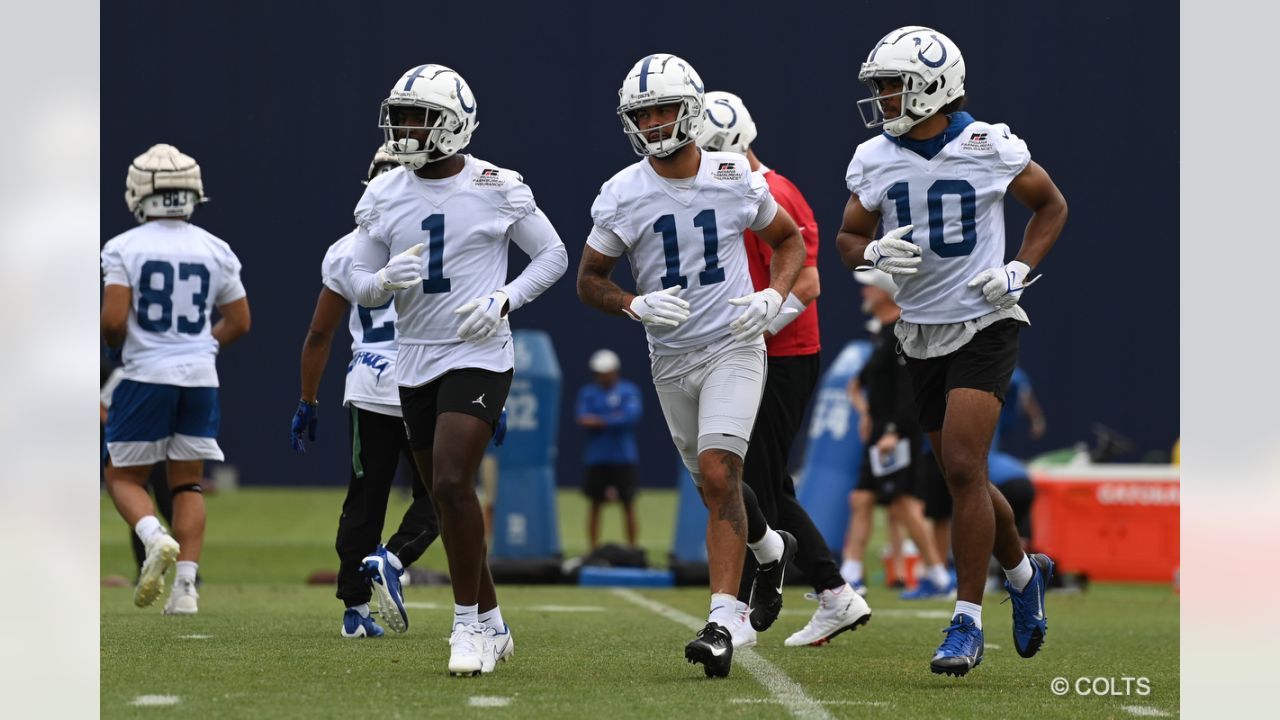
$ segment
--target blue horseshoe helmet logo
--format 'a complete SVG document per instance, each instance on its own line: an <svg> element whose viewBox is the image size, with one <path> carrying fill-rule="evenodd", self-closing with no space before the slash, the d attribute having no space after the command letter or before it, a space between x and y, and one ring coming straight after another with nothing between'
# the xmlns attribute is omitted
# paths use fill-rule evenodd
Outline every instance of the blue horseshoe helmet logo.
<svg viewBox="0 0 1280 720"><path fill-rule="evenodd" d="M728 122L723 124L719 122L711 111L711 106L708 106L706 113L708 119L716 126L722 128L728 128L734 126L737 120L736 110L732 106L726 99L720 98L711 103L714 105L722 105L730 110L731 117Z"/></svg>
<svg viewBox="0 0 1280 720"><path fill-rule="evenodd" d="M464 112L469 114L475 111L475 106L474 102L468 107L463 95L461 82L459 78L455 76L455 85L458 96L459 102Z"/></svg>
<svg viewBox="0 0 1280 720"><path fill-rule="evenodd" d="M947 52L944 44L939 41L936 35L930 35L934 42L919 51L917 56L919 60L927 66L933 68L941 67L945 62L947 58ZM936 43L941 51L941 55L936 61L932 61L925 57L924 51ZM917 47L921 45L922 41L920 37L914 37L914 42Z"/></svg>

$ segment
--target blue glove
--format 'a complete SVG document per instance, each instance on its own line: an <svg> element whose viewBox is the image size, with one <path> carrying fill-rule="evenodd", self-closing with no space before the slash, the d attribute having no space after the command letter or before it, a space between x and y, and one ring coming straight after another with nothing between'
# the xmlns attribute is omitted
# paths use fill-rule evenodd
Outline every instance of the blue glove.
<svg viewBox="0 0 1280 720"><path fill-rule="evenodd" d="M507 429L507 411L504 407L497 422L494 430L492 442L494 447L499 447L503 444Z"/></svg>
<svg viewBox="0 0 1280 720"><path fill-rule="evenodd" d="M316 430L318 419L318 404L309 403L304 400L300 400L298 406L291 423L291 445L294 451L300 454L305 454L306 450L302 437L305 430L310 441L314 442L316 438Z"/></svg>

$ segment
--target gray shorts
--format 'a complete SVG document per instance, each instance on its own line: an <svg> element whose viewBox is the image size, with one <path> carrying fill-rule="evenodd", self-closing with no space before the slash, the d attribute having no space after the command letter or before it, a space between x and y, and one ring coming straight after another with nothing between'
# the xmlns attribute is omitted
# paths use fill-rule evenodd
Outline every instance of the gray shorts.
<svg viewBox="0 0 1280 720"><path fill-rule="evenodd" d="M701 485L698 456L709 449L723 449L744 458L760 403L767 372L764 344L747 346L737 345L718 351L714 348L673 356L654 357L653 370L655 385L664 416L677 449L696 484ZM676 363L683 365L678 374L671 371Z"/></svg>

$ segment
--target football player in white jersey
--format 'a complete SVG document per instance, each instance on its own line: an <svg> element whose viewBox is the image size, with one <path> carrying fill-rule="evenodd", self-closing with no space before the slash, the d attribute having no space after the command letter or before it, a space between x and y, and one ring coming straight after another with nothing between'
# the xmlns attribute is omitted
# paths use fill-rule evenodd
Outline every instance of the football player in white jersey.
<svg viewBox="0 0 1280 720"><path fill-rule="evenodd" d="M167 614L195 614L198 610L195 579L204 536L205 507L200 485L204 460L224 460L216 439L220 416L215 361L218 351L250 330L250 308L240 277L241 263L226 243L188 221L198 204L206 200L197 162L168 144L157 144L134 160L127 173L125 201L140 225L109 240L101 252L104 282L101 318L102 336L108 348L123 355L124 377L113 393L106 426L107 453L106 486L117 508L146 546L146 555L133 598L138 607L148 606L162 593L165 572L177 562L173 591L163 611ZM145 486L153 464L167 461L168 483L173 492L173 537L161 526ZM222 315L216 324L211 321L214 308Z"/></svg>
<svg viewBox="0 0 1280 720"><path fill-rule="evenodd" d="M375 590L383 623L398 633L409 628L401 587L402 576L439 535L438 521L429 492L416 469L405 432L395 371L397 348L394 325L396 316L390 300L378 309L358 306L350 286L351 249L356 234L354 230L329 247L322 264L322 286L301 354L301 398L291 423L291 444L296 452L305 453L304 435L314 442L318 420L318 391L334 334L345 318L352 338L352 357L347 368L343 405L349 408L349 436L352 450L349 484L338 526L336 548L340 561L336 594L345 604L341 633L344 638L379 637L385 632L370 615L369 601ZM401 456L407 459L412 476L413 498L396 533L383 546L380 542L389 497ZM370 165L366 182L385 172L399 168L399 162L380 146Z"/></svg>
<svg viewBox="0 0 1280 720"><path fill-rule="evenodd" d="M426 64L403 73L383 103L380 122L388 148L403 167L373 178L357 206L351 282L356 300L365 307L377 308L394 297L399 348L396 368L405 425L417 464L436 501L455 599L449 673L469 676L489 671L512 652L511 634L501 616L488 564L483 515L474 487L479 464L502 411L513 375L514 353L507 315L539 296L565 272L568 260L564 245L519 174L462 153L477 125L475 96L460 74L442 65ZM515 279L506 283L509 246L513 242L532 259Z"/></svg>
<svg viewBox="0 0 1280 720"><path fill-rule="evenodd" d="M703 83L689 63L671 54L654 54L637 61L623 80L617 114L639 160L604 183L591 211L594 224L579 267L577 289L581 301L602 311L642 322L649 340L653 380L671 435L708 509L707 547L712 597L708 623L684 649L687 661L702 664L708 677L729 675L734 647L754 644L754 631L768 628L781 608L782 574L797 545L793 536L769 529L750 489L741 482L743 461L762 394L766 366L763 334L778 315L805 259L804 242L793 219L773 200L765 180L751 173L746 157L732 153L701 151L695 142L704 118ZM749 227L774 249L770 286L754 293L741 234ZM749 546L762 566L751 608L737 600L743 556ZM628 255L637 293L626 292L609 278L619 256Z"/></svg>
<svg viewBox="0 0 1280 720"><path fill-rule="evenodd" d="M987 477L987 453L1017 356L1018 332L1029 320L1017 303L1031 282L1029 275L1057 240L1067 217L1067 203L1044 169L1031 160L1026 144L1005 125L981 122L964 112L965 64L958 47L941 32L913 25L893 30L875 45L858 73L873 95L857 104L868 128L881 128L883 133L859 145L845 175L850 194L837 243L847 267L874 267L895 276L902 315L895 328L911 376L922 426L929 436L954 501L953 545L958 579L958 601L951 626L931 663L932 672L963 676L983 659L981 606L987 562L993 552L1006 571L1013 612L1014 646L1022 657L1036 654L1045 635L1044 589L1053 572L1053 562L1044 555L1027 556L1021 548L1011 508ZM1007 192L1033 212L1015 259L1006 263L1003 199ZM873 239L879 223L884 224L884 237Z"/></svg>

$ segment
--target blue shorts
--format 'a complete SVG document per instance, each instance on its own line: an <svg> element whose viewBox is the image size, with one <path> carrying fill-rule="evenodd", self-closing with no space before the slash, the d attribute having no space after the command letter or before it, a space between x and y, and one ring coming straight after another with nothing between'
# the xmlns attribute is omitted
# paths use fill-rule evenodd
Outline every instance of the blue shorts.
<svg viewBox="0 0 1280 720"><path fill-rule="evenodd" d="M105 431L107 448L112 464L118 467L149 465L166 460L223 460L224 456L216 440L220 417L217 387L187 387L122 380L113 393Z"/></svg>

